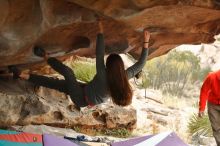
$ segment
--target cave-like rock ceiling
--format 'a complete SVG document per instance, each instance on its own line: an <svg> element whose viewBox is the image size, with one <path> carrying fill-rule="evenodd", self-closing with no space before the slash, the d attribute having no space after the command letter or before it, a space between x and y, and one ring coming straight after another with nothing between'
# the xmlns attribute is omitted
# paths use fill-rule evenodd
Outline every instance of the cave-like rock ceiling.
<svg viewBox="0 0 220 146"><path fill-rule="evenodd" d="M121 53L126 51L135 57L140 55L142 44L142 32L144 28L151 32L150 51L150 58L156 57L165 53L176 46L183 44L190 44L211 43L215 40L213 36L220 33L220 0L0 0L0 71L10 65L30 66L30 64L37 64L41 59L33 55L32 49L35 45L43 47L53 56L61 56L64 58L73 54L75 55L95 57L96 36L98 29L95 15L100 15L103 19L106 48L106 54L113 52Z"/></svg>

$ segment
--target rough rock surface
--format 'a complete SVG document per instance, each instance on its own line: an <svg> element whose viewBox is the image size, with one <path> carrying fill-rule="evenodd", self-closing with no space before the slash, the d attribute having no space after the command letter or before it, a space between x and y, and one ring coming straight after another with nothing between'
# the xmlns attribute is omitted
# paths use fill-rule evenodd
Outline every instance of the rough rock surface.
<svg viewBox="0 0 220 146"><path fill-rule="evenodd" d="M75 126L85 129L90 128L94 128L101 129L106 128L111 129L124 128L132 130L136 127L136 111L133 107L124 108L120 107L116 107L109 103L99 105L90 109L86 108L82 109L79 113L74 107L73 104L67 96L61 93L54 90L48 89L42 87L38 88L33 87L32 85L22 81L18 82L10 81L8 83L0 81L0 86L1 91L0 96L0 127L6 127L14 125L24 125L35 124L33 125L44 124L59 127L73 128Z"/></svg>
<svg viewBox="0 0 220 146"><path fill-rule="evenodd" d="M98 30L94 15L98 12L104 19L104 25L106 40L106 53L115 52L128 52L137 57L140 53L142 43L141 39L142 35L141 30L146 28L152 33L150 58L163 54L179 44L188 43L188 44L207 43L213 42L213 36L220 33L220 29L219 25L220 21L220 4L219 0L208 0L204 1L198 0L166 0L162 1L142 0L92 0L88 1L74 0L15 0L11 1L7 0L0 0L0 71L4 72L6 65L19 64L26 68L32 68L28 64L36 63L41 60L33 55L32 50L34 45L43 46L51 55L60 56L67 56L73 54L84 56L94 56L95 52L95 43L96 35Z"/></svg>

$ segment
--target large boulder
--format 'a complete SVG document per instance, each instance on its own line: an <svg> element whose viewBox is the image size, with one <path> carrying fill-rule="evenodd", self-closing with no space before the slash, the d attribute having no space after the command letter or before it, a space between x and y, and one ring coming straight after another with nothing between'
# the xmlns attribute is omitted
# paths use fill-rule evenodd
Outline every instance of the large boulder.
<svg viewBox="0 0 220 146"><path fill-rule="evenodd" d="M124 108L113 105L110 101L105 104L97 105L96 107L88 108L83 108L80 112L75 109L73 104L69 97L64 94L54 90L41 87L39 88L34 87L33 85L26 82L20 81L15 82L13 81L8 81L8 83L4 82L0 82L0 89L2 90L0 93L0 127L6 127L14 125L44 124L57 127L66 127L70 128L79 127L82 129L90 129L94 128L99 129L114 129L123 128L127 129L132 130L136 127L136 110L131 107Z"/></svg>
<svg viewBox="0 0 220 146"><path fill-rule="evenodd" d="M150 45L152 49L150 51L150 58L158 56L168 52L171 49L178 45L185 43L189 44L208 43L212 43L214 34L219 34L220 30L219 24L220 22L220 4L219 0L209 0L205 1L195 0L167 0L163 1L141 0L110 0L106 1L94 0L87 1L75 0L15 0L11 1L7 0L0 0L0 71L3 73L7 65L18 64L26 68L32 68L32 64L38 63L40 59L34 56L32 52L33 46L37 45L45 48L51 55L58 56L67 56L72 55L89 56L94 57L95 54L96 36L98 29L95 15L97 14L104 18L104 32L106 39L106 53L117 52L128 52L138 58L142 45L142 35L141 31L146 27L152 34Z"/></svg>

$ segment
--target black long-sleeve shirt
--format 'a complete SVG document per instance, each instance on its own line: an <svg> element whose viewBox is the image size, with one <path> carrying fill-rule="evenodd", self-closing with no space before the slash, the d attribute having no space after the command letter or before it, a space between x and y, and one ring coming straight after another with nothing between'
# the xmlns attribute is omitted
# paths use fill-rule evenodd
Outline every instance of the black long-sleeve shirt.
<svg viewBox="0 0 220 146"><path fill-rule="evenodd" d="M107 79L106 70L104 62L104 55L105 51L104 38L103 34L99 34L97 35L96 50L96 70L97 72L95 76L91 82L89 82L85 89L86 94L90 101L94 104L98 104L104 102L108 96L108 88ZM141 55L138 61L133 65L126 70L126 71L128 78L129 79L133 77L139 72L141 71L144 66L145 65L148 54L148 49L143 47Z"/></svg>

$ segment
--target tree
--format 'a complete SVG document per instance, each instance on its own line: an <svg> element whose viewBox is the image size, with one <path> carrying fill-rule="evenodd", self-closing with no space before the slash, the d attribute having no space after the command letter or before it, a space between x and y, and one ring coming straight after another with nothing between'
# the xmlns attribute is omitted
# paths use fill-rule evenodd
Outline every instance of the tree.
<svg viewBox="0 0 220 146"><path fill-rule="evenodd" d="M147 63L144 69L147 73L148 76L147 76L146 80L148 80L149 86L155 89L162 89L164 93L168 93L181 97L186 84L195 82L198 78L200 71L200 64L199 66L200 59L193 54L192 52L188 51L173 51L167 55L162 56L149 61Z"/></svg>

